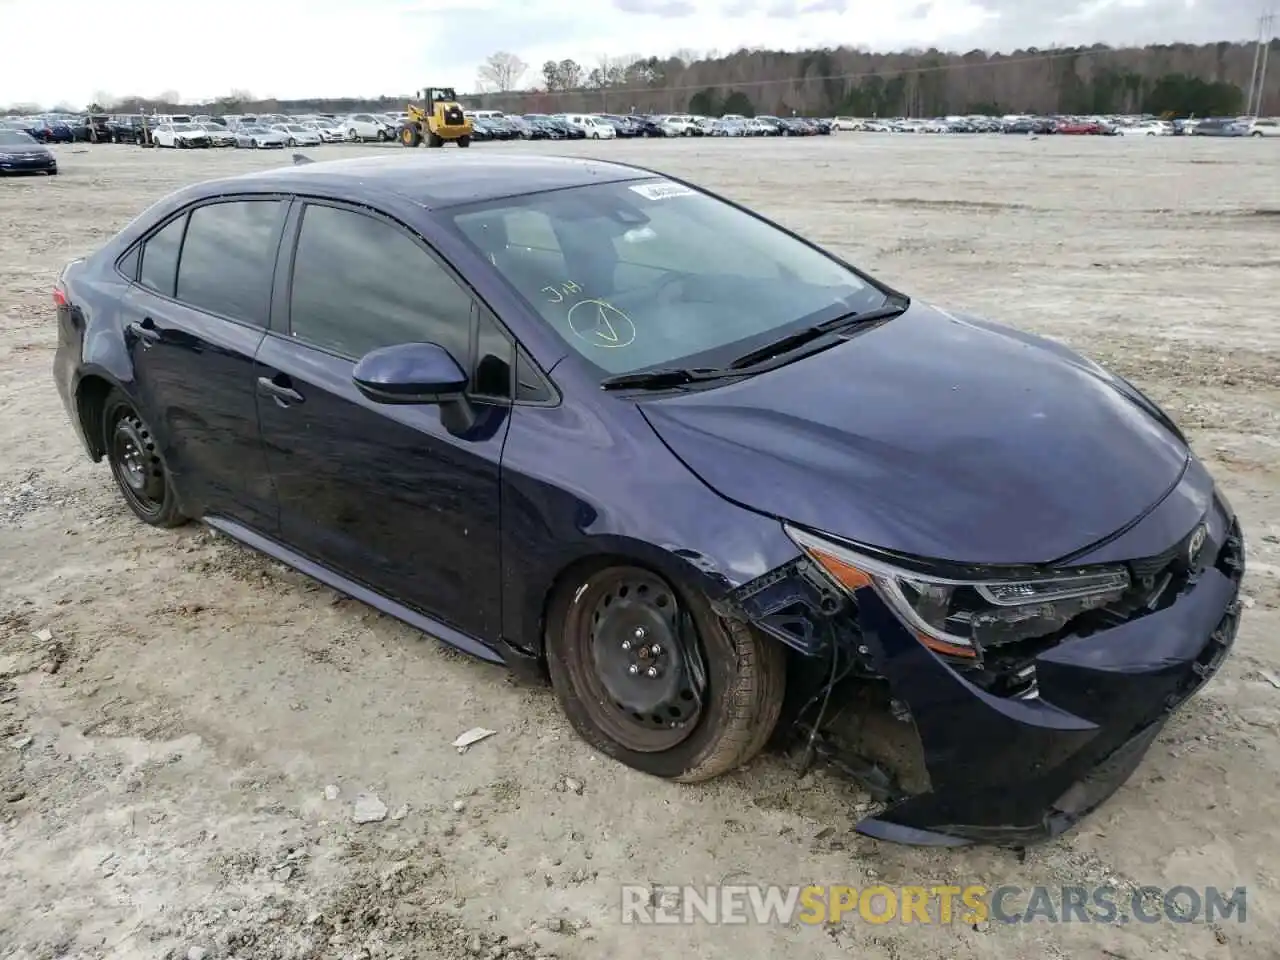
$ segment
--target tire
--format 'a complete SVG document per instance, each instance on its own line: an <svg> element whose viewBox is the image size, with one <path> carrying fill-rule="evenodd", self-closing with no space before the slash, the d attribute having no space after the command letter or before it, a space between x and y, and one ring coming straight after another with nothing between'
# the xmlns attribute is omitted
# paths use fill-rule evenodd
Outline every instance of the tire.
<svg viewBox="0 0 1280 960"><path fill-rule="evenodd" d="M251 139L250 144L251 149L259 149L259 142L255 139Z"/></svg>
<svg viewBox="0 0 1280 960"><path fill-rule="evenodd" d="M430 148L438 148L443 146L443 139L437 134L433 132L428 132L426 144Z"/></svg>
<svg viewBox="0 0 1280 960"><path fill-rule="evenodd" d="M377 132L376 137L377 142L386 142L388 138L387 132L383 129L379 129Z"/></svg>
<svg viewBox="0 0 1280 960"><path fill-rule="evenodd" d="M292 137L288 139L287 144L290 148L295 148L298 146L296 139L292 138Z"/></svg>
<svg viewBox="0 0 1280 960"><path fill-rule="evenodd" d="M460 148L468 148L471 144L471 136L459 136L457 143Z"/></svg>
<svg viewBox="0 0 1280 960"><path fill-rule="evenodd" d="M777 723L786 691L786 658L782 646L740 622L721 620L702 596L684 594L645 569L612 566L569 584L554 598L549 612L546 645L548 670L558 701L574 729L588 744L628 766L659 777L686 783L707 780L742 766L762 751ZM635 656L658 667L661 661L634 652L616 637L643 637L643 629L631 634L632 622L655 623L653 636L664 635L661 621L685 624L683 630L664 634L674 639L661 654L671 654L691 638L699 648L706 678L698 694L689 688L697 683L686 675L671 678L681 689L645 717L611 701L595 657L607 657L610 669ZM684 720L667 722L667 716L681 716L681 708L692 713ZM603 616L601 610L611 605L614 610Z"/></svg>
<svg viewBox="0 0 1280 960"><path fill-rule="evenodd" d="M349 139L354 142L359 143L360 139L357 132L355 128L351 128L348 132Z"/></svg>
<svg viewBox="0 0 1280 960"><path fill-rule="evenodd" d="M1251 136L1257 138L1261 138L1264 136L1262 132L1254 130L1251 134Z"/></svg>
<svg viewBox="0 0 1280 960"><path fill-rule="evenodd" d="M416 148L420 145L422 140L420 132L416 126L406 126L400 131L399 140L405 147Z"/></svg>
<svg viewBox="0 0 1280 960"><path fill-rule="evenodd" d="M126 503L137 518L152 526L166 528L180 526L189 519L181 513L170 474L149 427L125 395L114 389L104 402L101 439L113 477Z"/></svg>

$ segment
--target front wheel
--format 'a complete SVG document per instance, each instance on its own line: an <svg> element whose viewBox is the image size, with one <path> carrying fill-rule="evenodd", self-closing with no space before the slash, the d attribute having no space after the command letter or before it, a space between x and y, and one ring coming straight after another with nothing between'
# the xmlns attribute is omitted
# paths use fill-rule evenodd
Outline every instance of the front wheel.
<svg viewBox="0 0 1280 960"><path fill-rule="evenodd" d="M103 411L102 432L103 445L113 477L130 509L142 521L155 527L174 527L185 523L187 518L180 512L169 472L163 460L158 444L149 427L127 398L117 390L107 398Z"/></svg>
<svg viewBox="0 0 1280 960"><path fill-rule="evenodd" d="M785 694L786 659L782 646L740 622L720 619L700 595L685 595L662 578L643 568L621 566L603 569L560 592L549 614L546 646L549 674L558 699L574 730L591 745L627 765L653 775L685 782L704 781L741 766L762 751L777 722Z"/></svg>
<svg viewBox="0 0 1280 960"><path fill-rule="evenodd" d="M298 146L296 139L291 137L288 141L287 144L290 148L294 148Z"/></svg>
<svg viewBox="0 0 1280 960"><path fill-rule="evenodd" d="M388 140L388 136L385 130L380 129L377 131L376 138L377 142L384 142Z"/></svg>

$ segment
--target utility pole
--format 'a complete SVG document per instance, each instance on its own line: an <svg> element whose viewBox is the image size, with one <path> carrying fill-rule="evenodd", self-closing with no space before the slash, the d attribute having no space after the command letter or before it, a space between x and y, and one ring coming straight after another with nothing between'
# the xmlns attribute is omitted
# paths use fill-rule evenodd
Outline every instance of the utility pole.
<svg viewBox="0 0 1280 960"><path fill-rule="evenodd" d="M1258 19L1258 38L1250 84L1246 113L1255 118L1261 114L1265 96L1265 85L1270 45L1274 35L1276 15L1274 9L1270 9Z"/></svg>

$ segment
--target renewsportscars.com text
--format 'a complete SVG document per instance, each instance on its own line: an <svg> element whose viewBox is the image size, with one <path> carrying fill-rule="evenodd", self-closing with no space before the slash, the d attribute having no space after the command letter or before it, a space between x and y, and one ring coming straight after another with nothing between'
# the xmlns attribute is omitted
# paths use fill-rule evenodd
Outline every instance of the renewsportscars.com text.
<svg viewBox="0 0 1280 960"><path fill-rule="evenodd" d="M854 921L874 924L1079 923L1123 924L1186 923L1222 921L1247 921L1247 889L1190 886L1121 888L1109 886L1036 887L971 885L899 886L802 885L788 886L751 885L671 886L632 885L622 887L622 922L629 924L831 924Z"/></svg>

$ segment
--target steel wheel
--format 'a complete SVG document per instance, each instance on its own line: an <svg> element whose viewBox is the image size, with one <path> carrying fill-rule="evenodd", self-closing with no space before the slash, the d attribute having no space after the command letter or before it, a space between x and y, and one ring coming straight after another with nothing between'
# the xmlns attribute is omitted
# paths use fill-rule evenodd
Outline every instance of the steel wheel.
<svg viewBox="0 0 1280 960"><path fill-rule="evenodd" d="M118 393L109 398L104 410L103 431L103 446L112 474L128 506L144 522L157 526L174 526L186 521L178 509L174 492L157 443L149 427L124 396Z"/></svg>
<svg viewBox="0 0 1280 960"><path fill-rule="evenodd" d="M641 570L620 569L606 572L594 585L595 605L585 626L588 635L582 638L584 658L582 678L592 697L584 702L594 722L618 742L637 752L655 752L669 749L687 738L700 717L707 681L696 630L679 608L671 590L657 578Z"/></svg>
<svg viewBox="0 0 1280 960"><path fill-rule="evenodd" d="M554 601L547 620L547 664L556 695L576 731L590 744L630 766L658 776L687 781L704 780L739 766L760 751L776 723L785 691L785 656L779 644L750 630L745 624L731 624L718 617L704 598L678 590L658 574L632 565L605 568L563 589Z"/></svg>

